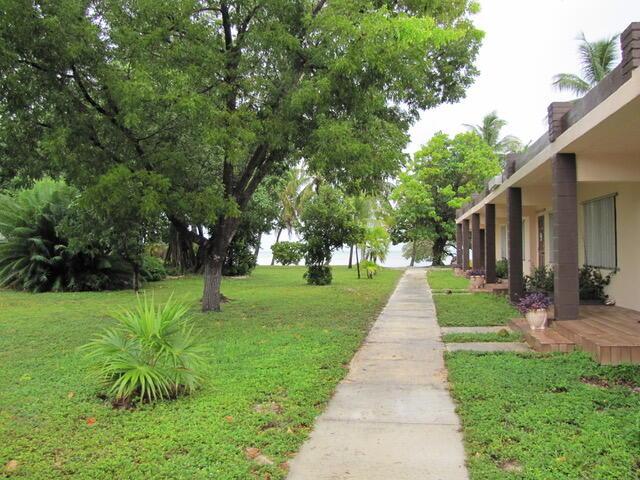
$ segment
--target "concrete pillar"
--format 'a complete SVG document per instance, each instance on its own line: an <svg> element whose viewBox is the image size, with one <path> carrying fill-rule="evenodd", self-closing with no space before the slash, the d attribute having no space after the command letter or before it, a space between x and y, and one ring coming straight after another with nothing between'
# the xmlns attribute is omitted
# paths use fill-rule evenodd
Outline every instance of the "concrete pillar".
<svg viewBox="0 0 640 480"><path fill-rule="evenodd" d="M463 241L462 224L457 222L456 227L456 263L458 268L462 268L463 262Z"/></svg>
<svg viewBox="0 0 640 480"><path fill-rule="evenodd" d="M482 268L481 257L480 250L481 252L480 231L480 215L477 213L473 213L471 219L472 241L472 265L474 270Z"/></svg>
<svg viewBox="0 0 640 480"><path fill-rule="evenodd" d="M462 252L463 252L462 265L463 270L469 270L469 220L465 219L462 223L462 241L463 245Z"/></svg>
<svg viewBox="0 0 640 480"><path fill-rule="evenodd" d="M577 319L579 314L578 248L577 193L576 158L574 154L567 153L556 155L552 160L552 177L553 193L555 250L554 287L555 320Z"/></svg>
<svg viewBox="0 0 640 480"><path fill-rule="evenodd" d="M480 257L480 269L484 270L485 268L485 229L480 229L480 247L479 251Z"/></svg>
<svg viewBox="0 0 640 480"><path fill-rule="evenodd" d="M495 204L485 204L485 262L485 279L487 283L497 283L496 268L496 244L495 211Z"/></svg>
<svg viewBox="0 0 640 480"><path fill-rule="evenodd" d="M509 289L510 301L517 302L524 293L523 276L522 226L522 196L521 189L516 187L510 187L507 192L508 222L508 250L509 254L508 265Z"/></svg>

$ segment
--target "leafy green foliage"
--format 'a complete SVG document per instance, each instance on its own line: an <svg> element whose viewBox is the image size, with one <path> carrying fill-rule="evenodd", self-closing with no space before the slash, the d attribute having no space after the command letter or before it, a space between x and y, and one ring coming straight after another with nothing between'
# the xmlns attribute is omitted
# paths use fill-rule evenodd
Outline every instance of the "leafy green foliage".
<svg viewBox="0 0 640 480"><path fill-rule="evenodd" d="M110 288L122 288L129 283L129 269L118 257L101 248L96 248L92 245L74 249L69 247L69 241L59 232L59 227L68 216L70 206L77 196L75 190L60 182L47 179L37 182L32 188L21 190L13 194L0 195L0 235L5 238L0 244L0 281L2 285L33 292L99 290Z"/></svg>
<svg viewBox="0 0 640 480"><path fill-rule="evenodd" d="M449 289L454 290L468 290L470 284L469 279L463 276L456 276L451 268L430 268L427 272L428 283L432 290L445 290Z"/></svg>
<svg viewBox="0 0 640 480"><path fill-rule="evenodd" d="M638 471L637 461L640 442L638 435L638 412L640 408L640 396L631 389L640 385L640 366L600 366L583 353L559 354L545 356L508 353L490 354L475 354L464 351L445 354L452 394L457 402L457 411L461 418L471 478L497 480L518 478L540 480L567 478L621 480L636 478Z"/></svg>
<svg viewBox="0 0 640 480"><path fill-rule="evenodd" d="M497 278L505 279L508 278L508 260L503 258L503 259L498 260L496 263L496 274Z"/></svg>
<svg viewBox="0 0 640 480"><path fill-rule="evenodd" d="M364 259L370 261L375 264L378 262L384 262L388 253L391 241L386 228L379 226L372 226L365 229L364 236L363 250Z"/></svg>
<svg viewBox="0 0 640 480"><path fill-rule="evenodd" d="M505 325L512 319L520 316L517 310L509 303L505 297L491 294L476 293L472 294L455 294L449 295L437 294L433 296L437 311L438 322L442 326L490 326Z"/></svg>
<svg viewBox="0 0 640 480"><path fill-rule="evenodd" d="M109 394L117 405L129 405L135 400L152 401L173 398L180 394L193 392L203 381L201 373L204 356L203 344L199 341L186 317L189 310L187 306L170 299L162 306L155 306L154 301L145 296L138 300L137 309L116 314L117 326L109 329L81 348L90 364L93 374L108 387Z"/></svg>
<svg viewBox="0 0 640 480"><path fill-rule="evenodd" d="M76 0L61 0L43 5L26 2L10 2L0 7L0 66L4 76L0 89L0 138L2 167L26 178L52 172L84 190L114 179L113 168L121 168L156 192L143 204L161 208L165 217L206 247L204 310L219 308L219 281L227 249L256 190L270 176L278 176L304 159L310 172L350 193L377 192L382 182L402 167L409 126L418 119L421 110L460 99L478 72L473 65L483 35L470 21L478 6L471 0L373 2L364 0L236 2L185 0L146 0L126 4L102 0L87 5ZM135 223L142 219L134 212L131 229L145 230ZM118 197L109 196L107 206L112 212Z"/></svg>
<svg viewBox="0 0 640 480"><path fill-rule="evenodd" d="M277 263L285 266L292 265L297 265L303 258L307 247L302 242L295 242L281 241L271 246L273 257Z"/></svg>
<svg viewBox="0 0 640 480"><path fill-rule="evenodd" d="M599 269L585 265L579 269L579 296L581 300L594 300L604 302L608 297L605 292L605 288L610 284L611 278L611 274L603 275Z"/></svg>
<svg viewBox="0 0 640 480"><path fill-rule="evenodd" d="M434 244L432 257L434 265L442 265L446 254L446 246L455 236L455 210L471 199L471 194L482 189L486 180L500 172L500 161L493 149L478 135L473 132L460 133L453 138L443 133L437 133L415 155L414 159L406 173L400 175L400 181L392 195L397 205L395 211L392 235L394 242L411 241L429 238Z"/></svg>
<svg viewBox="0 0 640 480"><path fill-rule="evenodd" d="M144 281L148 282L152 282L164 280L167 275L166 269L162 260L156 257L151 255L145 254L142 259L141 275Z"/></svg>
<svg viewBox="0 0 640 480"><path fill-rule="evenodd" d="M554 292L554 273L552 267L543 266L534 268L532 274L524 276L524 281L525 291L531 293L535 292L550 293Z"/></svg>
<svg viewBox="0 0 640 480"><path fill-rule="evenodd" d="M618 51L618 45L619 35L616 35L592 42L588 41L582 32L579 38L579 58L582 69L582 76L569 73L563 73L559 74L554 77L553 85L560 91L570 91L577 95L581 96L585 94L594 86L606 77L613 69L619 56Z"/></svg>
<svg viewBox="0 0 640 480"><path fill-rule="evenodd" d="M506 329L503 329L497 332L477 333L449 333L442 335L442 341L446 343L460 343L483 342L519 342L524 341L521 332L512 332Z"/></svg>
<svg viewBox="0 0 640 480"><path fill-rule="evenodd" d="M337 189L326 186L321 186L316 195L309 199L301 215L301 223L299 227L299 231L307 246L305 256L306 263L309 267L308 283L318 284L314 281L321 278L323 282L332 279L325 274L333 252L347 244L357 244L364 238L364 230L356 223L353 207L345 198L344 194Z"/></svg>
<svg viewBox="0 0 640 480"><path fill-rule="evenodd" d="M379 266L374 262L370 260L365 260L363 261L362 261L360 266L364 271L368 279L373 279L376 275L378 272Z"/></svg>
<svg viewBox="0 0 640 480"><path fill-rule="evenodd" d="M306 279L308 284L321 286L331 284L333 278L331 270L331 267L324 265L309 265L303 277Z"/></svg>
<svg viewBox="0 0 640 480"><path fill-rule="evenodd" d="M170 294L191 306L194 325L211 354L205 356L202 376L206 380L194 394L151 406L144 405L132 412L113 409L111 404L95 397L101 385L88 377L75 350L104 327L116 326L104 313L137 306L135 297L130 291L35 295L7 290L0 291L0 350L2 354L0 401L0 438L12 440L0 442L0 455L4 464L12 458L19 462L16 478L97 480L157 478L192 478L241 479L270 476L274 480L283 480L287 474L282 466L298 450L311 431L315 418L321 413L345 373L344 364L348 363L396 284L401 272L392 268L381 271L374 282L356 280L352 270L339 266L333 267L333 285L312 289L300 281L305 267L258 267L249 278L228 280L223 290L233 301L216 317L198 312L202 280L194 275L146 285L146 292L163 304ZM259 465L245 457L244 449L256 446L274 465ZM87 425L88 417L96 419L95 425Z"/></svg>

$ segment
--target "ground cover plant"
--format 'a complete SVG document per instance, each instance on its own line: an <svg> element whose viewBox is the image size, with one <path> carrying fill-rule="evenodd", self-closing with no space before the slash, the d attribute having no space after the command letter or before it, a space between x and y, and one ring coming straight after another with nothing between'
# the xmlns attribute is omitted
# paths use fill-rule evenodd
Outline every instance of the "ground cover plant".
<svg viewBox="0 0 640 480"><path fill-rule="evenodd" d="M521 342L523 339L522 334L518 332L511 332L505 329L498 332L478 333L448 333L443 335L442 338L443 342L448 343L459 343L482 342Z"/></svg>
<svg viewBox="0 0 640 480"><path fill-rule="evenodd" d="M136 306L135 295L130 291L31 294L0 290L0 438L10 440L0 442L0 473L33 479L77 478L81 479L214 478L218 479L285 478L289 456L299 448L338 381L347 373L345 367L392 290L401 272L393 269L380 270L375 281L357 280L355 272L344 267L333 267L334 283L321 289L304 284L303 267L258 267L250 278L227 279L225 293L231 299L221 314L200 314L201 278L195 276L147 284L147 293L163 303L171 296L190 305L196 329L207 347L202 386L188 396L180 396L176 400L136 405L134 410L114 409L109 399L97 397L104 389L88 375L79 348L104 328L116 325L109 315L115 308Z"/></svg>
<svg viewBox="0 0 640 480"><path fill-rule="evenodd" d="M429 286L433 290L468 290L469 286L469 279L465 277L455 275L452 269L448 268L432 268L428 270L427 277Z"/></svg>
<svg viewBox="0 0 640 480"><path fill-rule="evenodd" d="M518 312L508 301L504 296L480 293L472 294L434 294L433 296L436 307L438 321L441 326L484 326L505 325L512 319L521 316Z"/></svg>
<svg viewBox="0 0 640 480"><path fill-rule="evenodd" d="M509 353L485 354L456 352L445 354L453 395L458 404L457 410L462 421L471 480L528 479L534 480L561 479L633 479L639 477L640 439L640 366L599 366L582 352L547 356Z"/></svg>

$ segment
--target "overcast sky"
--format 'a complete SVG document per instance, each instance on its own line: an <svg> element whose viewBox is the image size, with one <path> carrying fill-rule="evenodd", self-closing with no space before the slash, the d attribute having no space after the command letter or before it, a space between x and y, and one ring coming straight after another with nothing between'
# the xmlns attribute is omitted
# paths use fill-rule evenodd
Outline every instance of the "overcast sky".
<svg viewBox="0 0 640 480"><path fill-rule="evenodd" d="M486 113L496 110L508 123L503 133L516 135L526 142L537 139L546 130L546 110L549 102L574 98L556 91L551 87L552 77L559 72L579 73L576 37L583 31L588 40L595 40L621 32L633 21L640 21L640 0L480 0L481 11L475 18L475 24L486 33L476 64L481 72L465 98L455 105L447 104L424 113L419 121L411 130L411 142L407 150L413 153L435 133L440 130L453 134L464 130L463 123L478 124Z"/></svg>

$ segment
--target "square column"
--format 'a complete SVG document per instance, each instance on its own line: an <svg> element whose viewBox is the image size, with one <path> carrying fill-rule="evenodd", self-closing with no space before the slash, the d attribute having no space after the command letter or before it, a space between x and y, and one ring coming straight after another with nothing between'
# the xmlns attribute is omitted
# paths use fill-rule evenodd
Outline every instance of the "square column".
<svg viewBox="0 0 640 480"><path fill-rule="evenodd" d="M456 227L456 263L458 268L462 268L463 264L463 243L462 224L457 222Z"/></svg>
<svg viewBox="0 0 640 480"><path fill-rule="evenodd" d="M516 302L521 298L524 293L523 274L522 226L522 196L521 189L516 187L510 187L507 192L508 222L508 247L509 257L508 261L509 293L511 302Z"/></svg>
<svg viewBox="0 0 640 480"><path fill-rule="evenodd" d="M495 204L485 204L485 259L485 279L487 283L497 283L496 268L496 241L495 218Z"/></svg>
<svg viewBox="0 0 640 480"><path fill-rule="evenodd" d="M470 249L469 240L469 220L465 219L462 223L462 245L463 243L462 252L462 266L461 266L464 271L469 270L469 247Z"/></svg>
<svg viewBox="0 0 640 480"><path fill-rule="evenodd" d="M555 255L556 264L554 268L554 294L555 320L562 320L577 319L579 314L578 246L577 193L576 159L575 154L566 153L556 155L552 160L552 174L554 217Z"/></svg>
<svg viewBox="0 0 640 480"><path fill-rule="evenodd" d="M480 215L477 213L473 213L471 219L472 241L472 263L473 269L481 269L483 266L481 262L481 254L480 225Z"/></svg>

